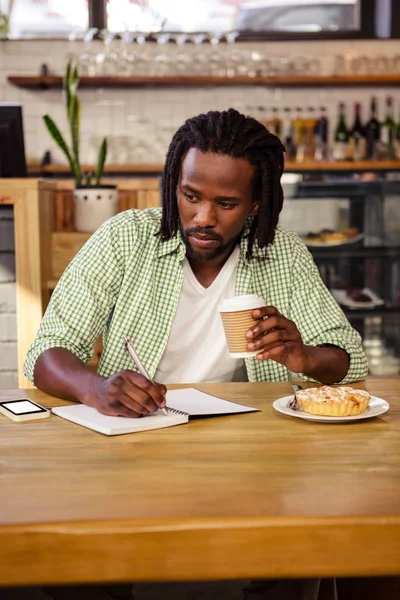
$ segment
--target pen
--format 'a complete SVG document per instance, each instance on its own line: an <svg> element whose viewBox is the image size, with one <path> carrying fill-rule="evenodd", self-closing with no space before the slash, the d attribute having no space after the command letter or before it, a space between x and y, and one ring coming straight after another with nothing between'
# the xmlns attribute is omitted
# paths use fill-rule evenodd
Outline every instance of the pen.
<svg viewBox="0 0 400 600"><path fill-rule="evenodd" d="M132 359L136 364L138 368L140 373L154 384L154 381L149 375L141 361L131 341L127 336L123 335L123 339L125 347L125 349ZM165 407L160 409L164 414L168 416L168 412Z"/></svg>

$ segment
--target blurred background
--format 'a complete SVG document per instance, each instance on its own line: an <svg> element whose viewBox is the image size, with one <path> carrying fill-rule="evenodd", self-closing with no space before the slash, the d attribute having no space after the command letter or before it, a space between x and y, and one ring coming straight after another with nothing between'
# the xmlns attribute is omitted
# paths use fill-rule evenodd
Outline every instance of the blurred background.
<svg viewBox="0 0 400 600"><path fill-rule="evenodd" d="M64 155L48 134L41 116L49 113L63 132L69 131L61 86L68 61L73 60L80 74L81 129L80 152L82 163L93 169L101 139L108 137L107 180L143 179L159 180L167 149L175 130L188 118L205 111L235 108L257 119L282 139L286 147L285 202L280 225L296 231L310 248L322 277L362 337L373 375L399 374L400 360L400 3L396 0L64 0L0 0L0 103L21 105L26 175L65 182L72 179ZM5 206L0 209L0 387L15 387L17 378L13 209ZM74 232L73 217L65 215L73 195L63 191L62 218L51 225L55 232ZM6 178L0 180L0 192L6 190Z"/></svg>

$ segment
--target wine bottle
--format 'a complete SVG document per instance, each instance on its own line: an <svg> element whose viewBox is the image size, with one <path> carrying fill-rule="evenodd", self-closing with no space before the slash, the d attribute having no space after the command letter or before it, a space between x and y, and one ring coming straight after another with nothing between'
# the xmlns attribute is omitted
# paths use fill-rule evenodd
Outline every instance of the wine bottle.
<svg viewBox="0 0 400 600"><path fill-rule="evenodd" d="M400 160L400 117L395 131L396 140L395 138L395 147L396 159Z"/></svg>
<svg viewBox="0 0 400 600"><path fill-rule="evenodd" d="M350 132L349 143L349 158L355 161L359 161L364 159L366 154L366 146L365 129L361 121L361 103L356 103L354 108L355 114L353 126Z"/></svg>
<svg viewBox="0 0 400 600"><path fill-rule="evenodd" d="M316 117L314 107L308 107L306 116L305 121L305 131L304 135L305 147L305 160L313 160L315 155L315 144L316 140L315 135L315 131L318 121Z"/></svg>
<svg viewBox="0 0 400 600"><path fill-rule="evenodd" d="M265 126L267 126L267 117L266 110L265 106L262 105L257 107L257 117L256 117L259 122Z"/></svg>
<svg viewBox="0 0 400 600"><path fill-rule="evenodd" d="M315 154L314 158L318 161L324 161L328 160L328 139L329 123L328 118L326 115L326 108L321 106L320 111L320 116L317 122L315 129Z"/></svg>
<svg viewBox="0 0 400 600"><path fill-rule="evenodd" d="M379 121L377 117L377 101L375 97L372 97L370 107L370 118L365 128L366 146L366 158L370 160L378 160L380 152L380 133L381 127Z"/></svg>
<svg viewBox="0 0 400 600"><path fill-rule="evenodd" d="M279 110L277 107L273 107L272 110L272 118L269 123L269 130L275 135L280 138L281 134L281 130L282 122L280 118L279 117Z"/></svg>
<svg viewBox="0 0 400 600"><path fill-rule="evenodd" d="M345 110L345 104L340 102L339 107L339 115L337 124L335 129L334 138L333 159L337 161L345 160L348 158L349 146L349 131L346 123Z"/></svg>
<svg viewBox="0 0 400 600"><path fill-rule="evenodd" d="M304 123L303 112L301 107L297 107L296 109L296 113L297 113L294 119L293 120L294 142L297 149L297 147L303 140L303 131Z"/></svg>
<svg viewBox="0 0 400 600"><path fill-rule="evenodd" d="M293 135L293 126L291 118L291 109L285 106L284 110L284 114L282 124L281 140L285 146L286 150L286 156L287 160L291 161L295 160L296 153L296 149L294 144Z"/></svg>
<svg viewBox="0 0 400 600"><path fill-rule="evenodd" d="M386 115L385 119L382 124L381 129L381 153L382 157L391 160L395 158L396 152L395 146L396 130L396 125L394 120L393 107L393 98L389 95L386 99Z"/></svg>
<svg viewBox="0 0 400 600"><path fill-rule="evenodd" d="M294 139L296 150L296 156L295 158L296 162L302 163L306 158L305 154L306 148L306 136L307 130L306 125L306 121L303 115L302 107L297 107L296 109L297 115L293 122L294 135Z"/></svg>

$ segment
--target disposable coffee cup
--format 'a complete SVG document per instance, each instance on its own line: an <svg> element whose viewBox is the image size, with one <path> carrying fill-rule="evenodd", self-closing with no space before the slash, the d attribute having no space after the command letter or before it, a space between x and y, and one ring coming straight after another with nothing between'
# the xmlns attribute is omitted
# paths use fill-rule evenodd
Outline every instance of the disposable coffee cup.
<svg viewBox="0 0 400 600"><path fill-rule="evenodd" d="M257 308L265 307L265 301L257 295L252 294L248 295L237 296L225 299L218 307L222 320L230 356L233 358L245 358L254 356L260 351L247 351L247 345L249 341L246 337L246 332L260 320L252 317L252 311Z"/></svg>

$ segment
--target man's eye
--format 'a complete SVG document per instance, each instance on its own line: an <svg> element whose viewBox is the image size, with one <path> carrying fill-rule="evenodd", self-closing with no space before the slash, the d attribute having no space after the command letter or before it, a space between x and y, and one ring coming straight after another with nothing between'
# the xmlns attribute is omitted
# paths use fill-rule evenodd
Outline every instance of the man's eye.
<svg viewBox="0 0 400 600"><path fill-rule="evenodd" d="M237 205L224 202L220 202L219 205L222 208L228 210L232 209Z"/></svg>
<svg viewBox="0 0 400 600"><path fill-rule="evenodd" d="M194 202L198 199L193 195L189 194L185 192L184 191L184 195L190 202Z"/></svg>

